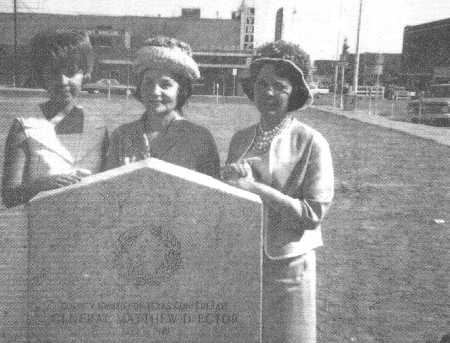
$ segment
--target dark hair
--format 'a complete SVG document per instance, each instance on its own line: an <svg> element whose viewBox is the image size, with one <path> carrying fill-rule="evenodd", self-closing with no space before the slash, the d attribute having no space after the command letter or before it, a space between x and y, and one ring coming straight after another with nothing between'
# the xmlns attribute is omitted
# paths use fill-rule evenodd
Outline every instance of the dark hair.
<svg viewBox="0 0 450 343"><path fill-rule="evenodd" d="M187 78L177 74L172 75L175 80L180 86L177 97L177 102L176 109L180 111L192 94L192 82ZM141 102L142 102L141 91L141 86L144 76L142 72L140 75L138 75L137 83L135 92L133 93L135 98Z"/></svg>
<svg viewBox="0 0 450 343"><path fill-rule="evenodd" d="M280 76L288 79L291 83L293 88L292 93L289 99L288 107L288 111L293 111L303 106L306 100L310 95L308 90L304 84L304 80L299 79L299 73L291 64L283 61L289 61L293 63L302 70L304 77L309 75L311 68L310 56L296 44L280 40L278 41L266 43L258 48L252 58L252 62L250 68L250 76L241 80L244 92L253 100L253 86L260 69L266 64L270 64L274 66L276 73ZM266 58L283 59L281 60L265 61L257 62L262 58Z"/></svg>
<svg viewBox="0 0 450 343"><path fill-rule="evenodd" d="M192 56L192 50L189 44L186 43L175 38L163 36L156 36L147 39L144 43L143 47L145 46L166 47L171 48L175 47L179 48L184 51L187 55ZM192 94L192 81L184 76L174 73L172 73L173 78L179 83L180 87L178 92L176 109L180 111ZM142 101L141 94L141 84L143 80L144 73L140 73L142 74L137 75L137 82L136 89L134 95L137 100Z"/></svg>
<svg viewBox="0 0 450 343"><path fill-rule="evenodd" d="M85 79L89 79L93 69L94 61L94 56L93 49L88 36L86 32L74 31L47 31L36 34L31 40L31 62L33 77L38 86L43 86L44 82L43 75L43 68L50 65L52 72L58 72L59 69L72 63L78 65L83 72Z"/></svg>

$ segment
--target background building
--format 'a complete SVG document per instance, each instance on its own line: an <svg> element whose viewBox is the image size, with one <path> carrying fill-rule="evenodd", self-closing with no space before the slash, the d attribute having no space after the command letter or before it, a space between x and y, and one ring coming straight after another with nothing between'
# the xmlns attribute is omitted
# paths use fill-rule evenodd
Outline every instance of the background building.
<svg viewBox="0 0 450 343"><path fill-rule="evenodd" d="M359 80L358 84L361 86L371 86L379 84L380 86L397 85L401 83L402 75L402 54L373 53L367 52L360 54L359 71ZM334 84L336 60L317 60L314 62L313 81L318 83L320 86L333 89ZM345 72L344 73L345 84L352 85L354 70L355 54L348 54L346 58ZM338 75L341 78L341 69Z"/></svg>
<svg viewBox="0 0 450 343"><path fill-rule="evenodd" d="M96 54L96 63L93 75L93 81L103 78L115 78L123 84L133 84L132 64L136 51L148 37L156 35L172 36L189 43L193 49L194 58L199 64L203 79L194 88L194 93L205 94L242 95L238 79L246 70L254 50L257 46L275 39L289 39L293 13L290 8L292 0L284 0L266 5L260 1L243 0L238 8L230 14L229 19L217 18L203 18L200 8L181 8L180 15L167 17L155 16L131 16L97 15L95 7L90 7L92 14L85 14L86 7L81 15L38 13L32 10L15 13L0 13L0 23L2 24L0 52L0 84L9 84L33 86L29 71L28 51L30 38L38 31L53 29L72 29L88 31ZM14 55L14 40L15 32L17 39L17 59L15 63ZM14 31L14 17L17 21L17 32Z"/></svg>
<svg viewBox="0 0 450 343"><path fill-rule="evenodd" d="M22 85L27 82L29 76L28 47L30 39L36 32L49 29L60 29L65 28L87 30L90 34L96 55L96 65L93 75L93 81L103 78L116 78L122 83L126 84L133 81L130 66L136 51L148 37L156 35L165 35L175 37L190 43L194 51L194 57L200 65L204 79L196 89L197 92L210 94L218 83L221 94L229 95L240 92L233 80L238 76L239 71L246 68L247 59L251 54L251 50L246 51L240 49L240 22L232 19L205 19L191 16L183 17L124 17L81 15L61 15L26 13L19 13L17 19L19 28L17 36L19 55L17 85ZM10 43L2 46L2 58L0 66L2 83L11 83L13 70L13 48L12 43L13 31L12 26L6 26L2 33L2 41ZM12 22L12 14L0 14L0 22Z"/></svg>
<svg viewBox="0 0 450 343"><path fill-rule="evenodd" d="M450 18L447 19L441 20L413 26L407 26L404 28L403 49L403 58L402 63L406 86L412 89L424 90L430 82L450 82Z"/></svg>
<svg viewBox="0 0 450 343"><path fill-rule="evenodd" d="M238 10L232 14L233 19L240 20L241 25L240 36L240 49L245 50L250 50L254 49L254 40L255 18L255 7L251 4L249 4L244 0Z"/></svg>
<svg viewBox="0 0 450 343"><path fill-rule="evenodd" d="M187 42L192 46L195 60L199 63L203 78L195 88L196 93L211 94L219 89L221 95L241 94L237 80L242 70L246 69L248 61L252 54L252 46L245 46L241 50L241 23L240 16L234 19L211 19L201 18L199 10L186 9L180 17L144 17L84 15L64 15L33 13L17 13L17 49L18 53L16 86L29 84L29 39L38 31L54 29L88 30L96 56L96 64L93 75L93 81L103 78L114 78L125 84L133 83L133 76L131 72L131 64L137 50L148 37L156 35L172 36ZM0 22L5 24L0 34L3 43L0 47L0 84L12 84L14 74L13 13L0 13Z"/></svg>
<svg viewBox="0 0 450 343"><path fill-rule="evenodd" d="M384 86L394 85L403 86L412 91L425 90L432 83L450 83L450 18L446 19L412 26L404 27L403 48L402 54L384 53L360 53L359 85L374 85L378 83ZM315 80L327 80L335 78L331 60L320 60L315 62ZM345 69L345 83L352 84L355 54L348 54Z"/></svg>
<svg viewBox="0 0 450 343"><path fill-rule="evenodd" d="M336 62L335 60L314 60L312 81L316 83L321 87L326 88L332 88L334 85L335 70Z"/></svg>

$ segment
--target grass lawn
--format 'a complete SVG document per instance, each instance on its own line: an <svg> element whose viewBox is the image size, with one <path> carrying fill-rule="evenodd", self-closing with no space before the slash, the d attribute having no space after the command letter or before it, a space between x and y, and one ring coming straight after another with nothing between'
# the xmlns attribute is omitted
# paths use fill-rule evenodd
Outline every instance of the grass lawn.
<svg viewBox="0 0 450 343"><path fill-rule="evenodd" d="M324 224L325 247L319 250L319 297L319 326L321 342L419 342L432 341L448 332L450 316L449 305L450 272L448 262L450 258L449 250L450 222L449 210L450 198L450 159L450 148L415 137L329 114L306 112L301 116L304 121L321 131L330 143L334 159L336 178L336 195L334 204ZM434 219L443 219L445 224L437 224Z"/></svg>
<svg viewBox="0 0 450 343"><path fill-rule="evenodd" d="M449 293L450 289L449 251L450 221L449 209L450 199L449 147L390 130L373 126L320 111L309 110L296 114L298 118L323 133L330 144L334 160L336 179L336 192L335 201L323 226L325 246L318 250L318 342L424 342L436 342L437 338L450 331ZM189 104L185 114L188 118L209 128L216 139L222 161L226 158L229 141L233 132L256 121L259 115L251 105L202 103L194 101ZM110 101L103 99L83 99L86 110L105 120L110 129L140 116L143 108L134 101L124 102L123 98ZM13 117L21 113L25 114L41 100L34 98L0 99L0 141L4 142L7 131Z"/></svg>

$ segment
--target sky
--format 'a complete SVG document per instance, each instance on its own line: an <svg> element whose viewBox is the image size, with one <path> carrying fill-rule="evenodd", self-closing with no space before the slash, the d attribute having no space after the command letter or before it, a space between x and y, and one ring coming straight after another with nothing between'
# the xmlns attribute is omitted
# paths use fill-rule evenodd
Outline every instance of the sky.
<svg viewBox="0 0 450 343"><path fill-rule="evenodd" d="M343 39L347 37L351 52L355 51L359 0L287 0L289 4L289 11L293 11L298 22L295 27L299 32L291 32L289 37L299 37L294 39L310 53L313 59L335 59ZM413 25L441 19L450 18L450 0L363 0L363 9L361 19L360 52L371 52L400 53L402 49L403 30L406 25ZM74 14L84 14L93 8L94 3L96 12L107 15L121 15L176 16L180 15L182 7L197 7L201 8L202 17L229 19L232 11L238 8L242 0L76 0L18 0L19 11L31 11ZM0 12L12 11L12 0L0 0ZM284 0L252 0L256 2L256 7L265 6L270 2L280 3Z"/></svg>

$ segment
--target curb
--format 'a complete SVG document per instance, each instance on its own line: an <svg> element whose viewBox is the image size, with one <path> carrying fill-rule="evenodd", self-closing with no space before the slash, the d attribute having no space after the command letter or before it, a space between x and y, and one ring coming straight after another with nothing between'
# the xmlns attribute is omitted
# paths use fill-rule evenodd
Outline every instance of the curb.
<svg viewBox="0 0 450 343"><path fill-rule="evenodd" d="M4 87L0 87L0 96L24 97L37 96L44 96L45 94L45 90L41 89L27 88L20 88Z"/></svg>
<svg viewBox="0 0 450 343"><path fill-rule="evenodd" d="M420 124L398 121L387 119L378 115L370 115L362 111L344 111L333 108L332 107L312 105L311 108L320 111L330 113L369 124L397 131L428 140L430 140L443 145L450 146L450 127L438 127Z"/></svg>
<svg viewBox="0 0 450 343"><path fill-rule="evenodd" d="M23 88L1 87L0 85L0 96L7 97L46 97L46 91L42 89ZM218 98L219 104L230 103L242 104L246 104L251 103L246 96L219 96ZM217 95L210 95L192 94L190 100L194 102L199 101L205 101L209 103L217 103ZM107 95L102 93L90 94L86 91L82 91L78 97L85 98L102 98L107 99ZM114 94L113 96L116 98L126 98L126 94Z"/></svg>

